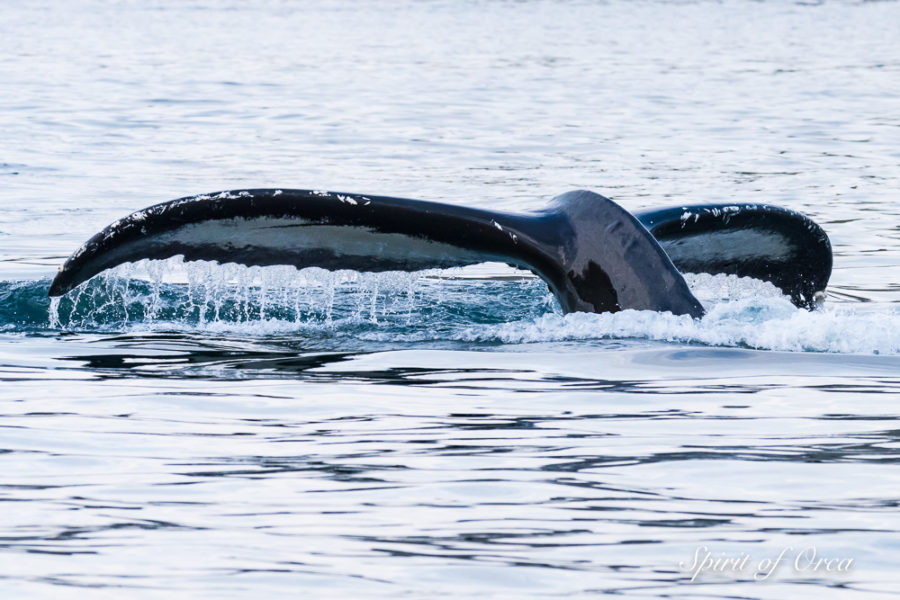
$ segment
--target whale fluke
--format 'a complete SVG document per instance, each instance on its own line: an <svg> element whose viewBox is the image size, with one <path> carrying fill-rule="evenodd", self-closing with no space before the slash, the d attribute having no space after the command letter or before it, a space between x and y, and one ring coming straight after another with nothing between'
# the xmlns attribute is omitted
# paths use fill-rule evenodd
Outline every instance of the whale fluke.
<svg viewBox="0 0 900 600"><path fill-rule="evenodd" d="M831 245L825 232L809 218L788 209L760 204L686 206L643 211L634 216L609 199L588 191L573 191L555 198L547 209L531 214L514 214L409 199L303 190L251 189L187 197L149 207L113 223L91 238L65 262L51 285L49 295L60 296L104 270L126 262L183 255L184 259L255 265L286 265L367 271L411 271L497 261L533 271L545 281L565 312L612 312L624 309L655 310L701 317L704 311L679 272L727 273L770 281L784 291L798 307L814 308L823 295L832 269Z"/></svg>
<svg viewBox="0 0 900 600"><path fill-rule="evenodd" d="M634 216L607 198L588 191L575 191L558 196L545 211L532 214L514 214L408 199L302 190L251 189L188 197L152 206L116 221L91 238L65 262L49 288L51 297L61 295L101 272L122 263L183 255L185 260L203 260L250 265L286 265L367 271L414 270L460 266L490 261L504 262L534 272L545 281L565 312L606 312L630 309L665 311L701 318L703 309L659 243Z"/></svg>
<svg viewBox="0 0 900 600"><path fill-rule="evenodd" d="M763 204L731 204L727 205L693 205L640 212L635 215L658 241L680 272L739 275L771 282L789 296L796 306L813 310L822 298L832 271L832 250L828 236L821 227L804 215L784 208Z"/></svg>

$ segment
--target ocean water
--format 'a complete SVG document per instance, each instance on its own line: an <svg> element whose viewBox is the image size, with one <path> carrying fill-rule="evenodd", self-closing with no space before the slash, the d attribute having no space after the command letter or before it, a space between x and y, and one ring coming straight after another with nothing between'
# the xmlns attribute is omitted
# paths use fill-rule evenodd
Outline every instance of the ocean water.
<svg viewBox="0 0 900 600"><path fill-rule="evenodd" d="M4 598L490 597L761 598L897 598L900 594L900 208L900 2L433 1L363 2L97 1L7 3L0 8L0 592ZM542 282L497 263L449 271L373 274L164 261L120 266L50 305L48 283L66 257L104 225L147 205L191 194L250 187L329 189L525 211L571 189L594 189L630 209L704 202L768 202L804 212L823 226L835 247L835 268L822 311L798 310L767 283L690 274L688 282L709 311L702 320L648 312L562 315Z"/></svg>

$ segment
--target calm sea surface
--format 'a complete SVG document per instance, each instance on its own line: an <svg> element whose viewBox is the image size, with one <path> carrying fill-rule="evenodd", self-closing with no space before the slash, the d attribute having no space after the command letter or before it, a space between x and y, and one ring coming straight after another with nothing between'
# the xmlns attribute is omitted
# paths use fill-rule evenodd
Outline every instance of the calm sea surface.
<svg viewBox="0 0 900 600"><path fill-rule="evenodd" d="M6 2L0 9L0 590L2 598L532 598L613 595L628 598L898 598L900 589L900 2L349 2L161 1ZM835 268L825 310L808 314L757 281L693 275L688 280L710 311L701 321L643 312L562 316L540 281L499 265L417 274L369 274L163 262L122 267L50 306L46 291L58 265L96 230L134 210L175 197L245 187L326 189L407 197L508 210L537 209L557 194L582 187L610 196L629 209L703 202L767 202L803 211L825 227L835 248Z"/></svg>

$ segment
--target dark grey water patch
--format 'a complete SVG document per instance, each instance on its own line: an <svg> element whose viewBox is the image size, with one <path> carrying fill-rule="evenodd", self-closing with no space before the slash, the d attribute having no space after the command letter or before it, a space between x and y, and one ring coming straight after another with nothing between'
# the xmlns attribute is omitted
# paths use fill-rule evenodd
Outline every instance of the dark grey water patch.
<svg viewBox="0 0 900 600"><path fill-rule="evenodd" d="M69 487L69 485L31 484L8 484L0 483L0 489L32 491L45 490Z"/></svg>
<svg viewBox="0 0 900 600"><path fill-rule="evenodd" d="M120 530L144 530L177 529L203 530L203 527L190 527L180 524L169 522L153 520L135 520L131 521L120 521L93 527L67 527L57 532L47 535L7 536L0 538L0 542L14 543L29 542L59 542L92 540L96 536L105 532Z"/></svg>
<svg viewBox="0 0 900 600"><path fill-rule="evenodd" d="M179 473L181 476L203 478L210 477L254 477L292 473L306 473L316 476L323 475L327 478L342 482L388 484L389 479L375 477L367 474L374 472L406 470L410 467L398 464L356 465L336 461L345 458L360 459L359 454L347 457L335 457L335 462L326 462L315 456L280 457L224 457L206 462L200 461L191 465L196 467L205 466L232 467L228 469L221 468L213 470L187 471ZM252 465L252 468L235 468L235 465Z"/></svg>
<svg viewBox="0 0 900 600"><path fill-rule="evenodd" d="M542 470L572 472L591 471L604 468L662 463L688 462L698 460L706 460L814 463L841 463L896 464L900 463L900 451L881 447L877 443L865 444L847 444L843 443L808 445L786 443L782 445L760 446L739 446L693 447L687 446L681 451L668 451L627 457L617 456L594 456L577 458L542 466ZM896 443L891 440L884 439L883 443Z"/></svg>

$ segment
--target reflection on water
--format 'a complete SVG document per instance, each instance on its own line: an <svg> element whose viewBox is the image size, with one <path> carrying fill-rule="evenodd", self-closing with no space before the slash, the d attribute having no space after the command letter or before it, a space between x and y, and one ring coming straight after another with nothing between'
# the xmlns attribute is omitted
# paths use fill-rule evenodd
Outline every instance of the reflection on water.
<svg viewBox="0 0 900 600"><path fill-rule="evenodd" d="M641 596L693 593L686 567L700 546L722 555L750 553L760 560L789 548L854 558L858 567L846 573L803 573L786 564L768 584L780 594L800 583L890 593L893 570L879 556L895 539L900 436L892 400L900 387L897 359L882 357L833 360L831 373L823 374L819 356L783 354L775 368L768 353L740 350L654 348L580 351L554 364L552 345L540 353L431 351L305 354L270 341L270 348L239 350L235 340L204 341L175 333L52 342L61 353L54 369L70 375L83 392L36 398L35 391L48 384L40 372L20 373L17 388L3 388L3 498L9 508L1 548L11 556L41 555L5 581L161 593L198 587L226 596L296 586L383 595L408 588L465 595L477 590L536 593L616 591ZM701 573L700 588L754 583L749 573ZM760 382L759 365L770 365L772 372ZM77 381L81 373L103 385ZM185 388L193 375L203 383Z"/></svg>

